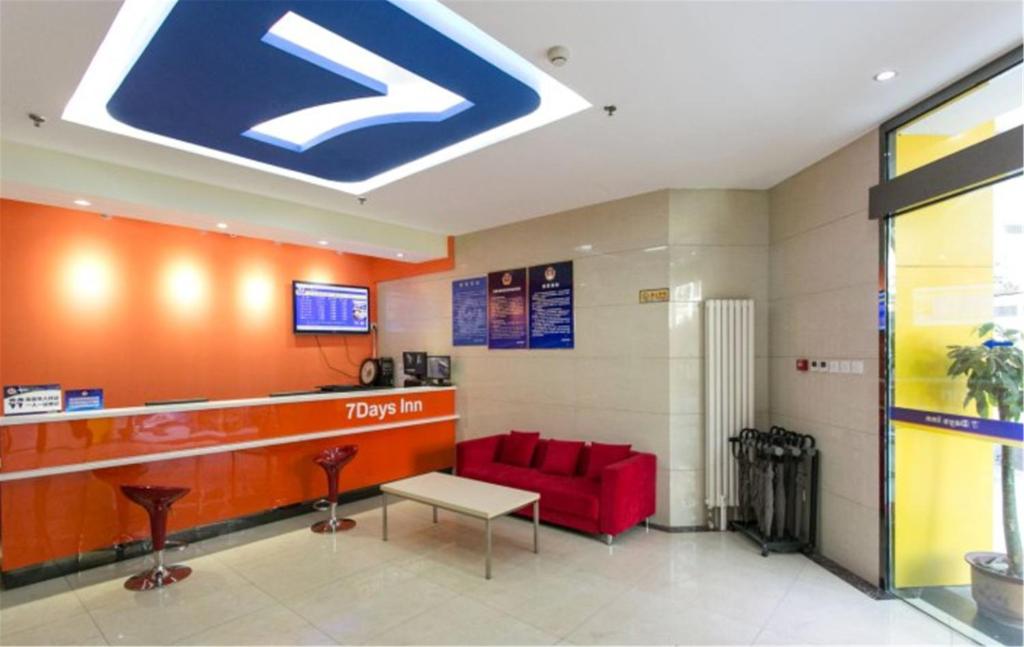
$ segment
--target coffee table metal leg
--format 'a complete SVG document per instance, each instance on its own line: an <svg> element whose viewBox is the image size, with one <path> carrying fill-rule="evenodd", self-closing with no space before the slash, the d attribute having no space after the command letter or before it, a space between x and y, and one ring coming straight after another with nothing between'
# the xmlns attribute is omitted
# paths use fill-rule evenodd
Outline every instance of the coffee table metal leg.
<svg viewBox="0 0 1024 647"><path fill-rule="evenodd" d="M433 506L433 522L436 523L438 522L438 510L437 506Z"/></svg>
<svg viewBox="0 0 1024 647"><path fill-rule="evenodd" d="M382 493L383 505L383 512L382 535L383 541L388 541L388 497L386 493Z"/></svg>
<svg viewBox="0 0 1024 647"><path fill-rule="evenodd" d="M539 500L533 503L533 526L534 552L539 554L538 534L539 536Z"/></svg>
<svg viewBox="0 0 1024 647"><path fill-rule="evenodd" d="M491 569L492 547L491 520L486 518L485 523L486 545L485 579L491 579Z"/></svg>

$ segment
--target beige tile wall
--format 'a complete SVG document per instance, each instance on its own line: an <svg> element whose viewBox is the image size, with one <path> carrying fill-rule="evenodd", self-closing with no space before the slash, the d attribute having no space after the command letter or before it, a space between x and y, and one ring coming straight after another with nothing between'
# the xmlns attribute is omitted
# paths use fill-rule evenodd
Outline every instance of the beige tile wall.
<svg viewBox="0 0 1024 647"><path fill-rule="evenodd" d="M629 443L659 456L659 507L655 522L676 526L698 525L703 521L703 421L701 301L710 297L753 296L765 314L758 327L759 349L767 344L768 204L766 192L726 191L659 191L457 237L455 271L380 284L379 317L381 354L399 358L403 349L452 354L460 415L459 438L473 438L514 429L540 429L546 436ZM491 351L481 347L451 347L451 279L482 275L486 272L568 259L574 259L576 311L576 348L569 351ZM671 303L639 305L639 289L672 287ZM759 411L767 411L767 364L761 361Z"/></svg>
<svg viewBox="0 0 1024 647"><path fill-rule="evenodd" d="M766 191L680 189L670 192L669 241L671 302L669 343L671 402L669 439L673 487L671 493L675 505L684 511L685 526L704 523L704 399L703 382L704 362L702 301L716 298L753 298L755 302L756 408L758 422L767 420L769 407L768 376L769 203Z"/></svg>
<svg viewBox="0 0 1024 647"><path fill-rule="evenodd" d="M773 423L816 435L822 454L819 548L823 554L872 582L877 582L879 562L878 363L877 299L878 285L878 225L867 217L868 189L878 182L878 136L872 132L774 187L770 192L771 224L771 259L769 315L770 410ZM861 375L796 372L795 359L863 359L866 371Z"/></svg>
<svg viewBox="0 0 1024 647"><path fill-rule="evenodd" d="M546 436L627 442L659 456L659 507L655 522L676 526L703 524L703 367L702 302L709 298L754 298L756 306L757 425L779 424L817 435L823 456L819 546L824 554L871 581L878 578L878 457L877 226L867 220L867 190L877 182L877 141L871 133L767 191L668 189L457 237L455 269L451 272L380 284L381 354L398 358L403 349L452 354L455 380L458 384L459 438L479 437L516 428L541 430ZM573 258L576 287L576 349L563 351L488 351L485 347L451 347L450 280L504 269ZM864 360L864 375L800 374L794 370L796 357ZM638 305L638 289L670 287L670 304Z"/></svg>
<svg viewBox="0 0 1024 647"><path fill-rule="evenodd" d="M384 283L378 287L381 354L399 359L403 349L453 355L453 380L458 386L459 438L472 438L519 429L539 430L547 437L632 443L636 449L655 453L664 468L659 475L660 500L655 522L671 524L678 515L670 506L669 437L670 410L668 304L638 305L639 289L668 286L668 190L591 206L457 237L454 271ZM574 263L575 299L575 348L571 350L489 350L484 347L451 347L451 280L484 275L488 272L571 259ZM662 251L644 251L661 246Z"/></svg>

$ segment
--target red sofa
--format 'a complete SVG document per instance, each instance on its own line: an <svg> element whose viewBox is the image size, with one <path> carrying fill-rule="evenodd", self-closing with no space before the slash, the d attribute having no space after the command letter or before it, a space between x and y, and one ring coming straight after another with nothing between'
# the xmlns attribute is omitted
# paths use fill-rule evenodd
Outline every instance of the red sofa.
<svg viewBox="0 0 1024 647"><path fill-rule="evenodd" d="M456 474L461 476L540 493L540 516L543 521L576 529L584 532L604 534L609 544L614 536L636 525L654 514L656 502L656 455L632 451L626 446L618 446L626 457L601 467L600 463L590 466L591 444L586 444L580 449L576 464L569 474L554 474L541 471L551 440L538 439L531 457L523 457L524 466L502 462L504 444L510 442L510 434L504 434L463 441L456 446ZM531 510L525 509L516 513L528 517ZM563 446L571 443L552 441ZM601 450L613 446L599 446Z"/></svg>

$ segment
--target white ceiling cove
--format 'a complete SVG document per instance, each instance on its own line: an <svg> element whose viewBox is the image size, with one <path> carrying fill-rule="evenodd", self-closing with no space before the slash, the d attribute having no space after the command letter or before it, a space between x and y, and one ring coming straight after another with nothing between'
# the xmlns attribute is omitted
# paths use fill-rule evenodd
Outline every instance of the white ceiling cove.
<svg viewBox="0 0 1024 647"><path fill-rule="evenodd" d="M881 121L1021 42L1021 3L1016 1L886 2L732 2L539 0L535 1L449 1L446 5L592 102L594 108L375 190L361 206L355 197L337 191L61 121L60 116L119 9L119 2L81 0L36 2L4 0L0 4L0 130L4 139L315 207L439 233L459 234L661 188L768 188L878 125ZM558 69L547 64L545 50L559 43L572 51L568 64ZM883 69L899 70L896 81L876 83L871 76ZM33 128L26 115L33 111L50 117L44 128ZM614 117L608 117L600 106L617 105Z"/></svg>

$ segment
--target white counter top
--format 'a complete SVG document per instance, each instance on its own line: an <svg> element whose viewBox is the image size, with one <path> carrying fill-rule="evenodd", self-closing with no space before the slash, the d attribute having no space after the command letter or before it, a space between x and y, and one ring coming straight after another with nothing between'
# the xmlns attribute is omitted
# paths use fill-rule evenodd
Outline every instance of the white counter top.
<svg viewBox="0 0 1024 647"><path fill-rule="evenodd" d="M454 386L440 387L423 386L419 387L375 389L265 397L172 404L75 411L0 417L0 427L8 426L77 420L187 412L193 411L275 405L308 402L357 398L365 398L456 390Z"/></svg>

